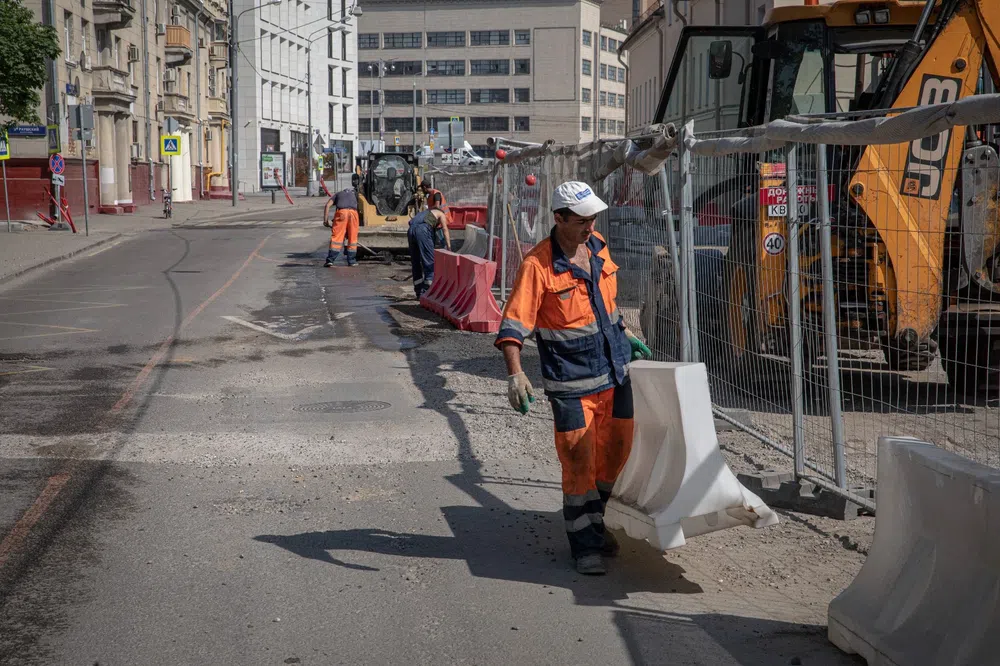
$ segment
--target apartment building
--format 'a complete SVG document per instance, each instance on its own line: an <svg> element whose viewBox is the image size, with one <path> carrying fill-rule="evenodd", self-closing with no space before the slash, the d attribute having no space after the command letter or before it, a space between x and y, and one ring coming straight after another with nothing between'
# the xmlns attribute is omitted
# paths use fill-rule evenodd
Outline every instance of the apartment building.
<svg viewBox="0 0 1000 666"><path fill-rule="evenodd" d="M59 150L67 162L67 181L63 194L79 218L83 208L82 159L87 158L91 212L117 214L134 212L138 206L160 199L160 190L171 182L177 202L207 195L212 187L228 190L226 161L217 148L222 144L229 115L225 97L226 39L226 6L219 0L30 0L27 4L42 22L56 27L63 54L49 66L49 80L38 115L51 127L55 125ZM13 217L34 218L34 212L49 210L49 175L44 166L50 153L44 127L18 126L11 133L12 158L7 169ZM94 106L96 127L90 139L83 142L69 130L69 107L80 104ZM177 120L182 138L182 155L170 158L160 157L159 140L168 116Z"/></svg>
<svg viewBox="0 0 1000 666"><path fill-rule="evenodd" d="M277 4L261 4L256 0L236 0L239 49L237 107L238 156L240 191L253 192L261 189L260 155L264 151L285 153L288 186L305 187L312 183L312 194L317 194L319 174L315 172L316 158L323 154L325 176L349 172L354 162L358 110L356 4L355 0L283 0Z"/></svg>
<svg viewBox="0 0 1000 666"><path fill-rule="evenodd" d="M624 26L602 25L600 0L531 0L515 3L493 0L409 2L405 0L366 0L359 28L359 134L362 139L384 139L390 149L404 151L430 144L441 124L457 118L464 123L465 138L480 155L488 155L487 138L499 136L519 141L538 142L550 139L567 144L624 134L627 59L619 61L616 47L626 36Z"/></svg>

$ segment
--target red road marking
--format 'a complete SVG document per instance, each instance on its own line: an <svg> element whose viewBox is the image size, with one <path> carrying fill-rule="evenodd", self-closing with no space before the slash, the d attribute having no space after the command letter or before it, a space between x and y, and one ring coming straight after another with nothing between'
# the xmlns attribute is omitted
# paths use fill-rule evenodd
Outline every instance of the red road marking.
<svg viewBox="0 0 1000 666"><path fill-rule="evenodd" d="M80 461L74 460L69 462L65 471L50 477L46 486L25 513L0 543L0 571L4 567L12 554L19 549L62 489L70 479L73 471ZM129 404L148 377L165 356L176 336L172 335L166 339L128 387L121 397L109 411L108 415L116 414ZM226 283L191 312L181 323L178 333L186 327L214 301L226 291L252 262L269 239L270 235L263 239Z"/></svg>
<svg viewBox="0 0 1000 666"><path fill-rule="evenodd" d="M51 477L45 487L40 494L11 530L0 543L0 569L2 569L13 552L20 548L30 533L35 524L39 521L58 494L71 477L70 473L61 473Z"/></svg>

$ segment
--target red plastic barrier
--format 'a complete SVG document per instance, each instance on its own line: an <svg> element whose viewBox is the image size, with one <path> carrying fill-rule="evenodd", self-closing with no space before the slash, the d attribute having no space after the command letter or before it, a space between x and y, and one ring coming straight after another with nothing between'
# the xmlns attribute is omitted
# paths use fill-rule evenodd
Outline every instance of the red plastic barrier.
<svg viewBox="0 0 1000 666"><path fill-rule="evenodd" d="M431 311L444 316L446 311L446 306L456 295L455 293L458 289L458 276L459 254L444 250L435 250L435 266L434 279L430 289L424 293L420 300L422 306Z"/></svg>
<svg viewBox="0 0 1000 666"><path fill-rule="evenodd" d="M460 255L459 274L463 284L467 285L449 311L449 319L458 329L484 333L498 333L503 315L495 299L491 289L497 268L497 263L469 255Z"/></svg>
<svg viewBox="0 0 1000 666"><path fill-rule="evenodd" d="M497 267L496 263L468 255L462 255L443 250L435 250L435 275L433 285L420 299L421 305L451 321L460 330L489 333L498 332L502 315L491 289Z"/></svg>
<svg viewBox="0 0 1000 666"><path fill-rule="evenodd" d="M449 209L451 214L451 220L449 224L449 229L464 230L466 225L475 225L486 229L487 221L487 206L477 206L449 205Z"/></svg>

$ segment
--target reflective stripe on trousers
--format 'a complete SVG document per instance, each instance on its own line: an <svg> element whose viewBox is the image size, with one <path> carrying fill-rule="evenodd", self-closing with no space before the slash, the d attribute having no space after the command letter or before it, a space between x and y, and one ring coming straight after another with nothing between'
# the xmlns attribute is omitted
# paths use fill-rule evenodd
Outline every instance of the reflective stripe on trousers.
<svg viewBox="0 0 1000 666"><path fill-rule="evenodd" d="M562 398L550 396L555 424L555 443L562 470L562 487L564 495L563 515L573 557L600 552L604 544L603 514L615 481L630 454L633 432L633 405L631 384L627 382L623 385L580 398Z"/></svg>
<svg viewBox="0 0 1000 666"><path fill-rule="evenodd" d="M347 246L347 253L350 259L357 252L359 227L359 218L357 210L347 209L338 209L335 214L332 225L330 245L327 260L333 262L344 248L346 238Z"/></svg>

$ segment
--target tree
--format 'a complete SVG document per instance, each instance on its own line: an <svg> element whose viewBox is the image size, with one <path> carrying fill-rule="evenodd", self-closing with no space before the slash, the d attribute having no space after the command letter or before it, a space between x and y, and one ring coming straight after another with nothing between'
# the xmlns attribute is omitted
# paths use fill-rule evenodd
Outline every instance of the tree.
<svg viewBox="0 0 1000 666"><path fill-rule="evenodd" d="M18 122L40 124L38 111L41 101L39 92L47 80L47 59L57 59L61 52L55 28L37 23L32 11L21 4L20 0L0 0L0 116L7 118L7 122L0 122L0 128L8 129Z"/></svg>

